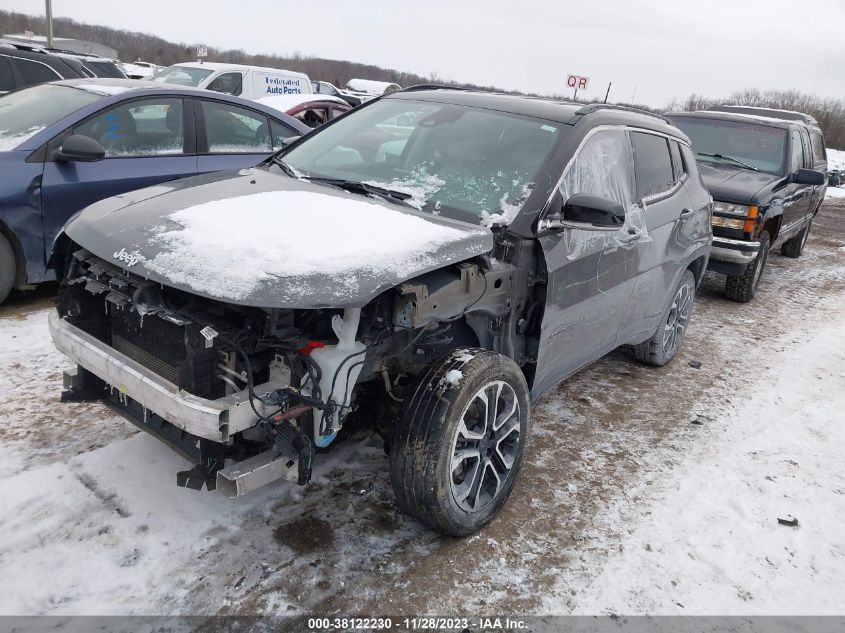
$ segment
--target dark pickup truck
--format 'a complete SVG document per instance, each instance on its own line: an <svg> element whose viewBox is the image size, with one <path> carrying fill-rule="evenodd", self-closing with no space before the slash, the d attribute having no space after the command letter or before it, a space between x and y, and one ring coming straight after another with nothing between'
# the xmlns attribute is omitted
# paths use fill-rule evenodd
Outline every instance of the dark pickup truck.
<svg viewBox="0 0 845 633"><path fill-rule="evenodd" d="M814 217L825 196L827 162L823 136L814 119L803 113L732 106L724 106L710 111L673 113L666 116L689 136L704 182L714 199L713 216L713 248L707 269L726 274L726 296L737 302L748 302L755 296L769 252L774 247L780 246L782 255L796 259L802 254Z"/></svg>

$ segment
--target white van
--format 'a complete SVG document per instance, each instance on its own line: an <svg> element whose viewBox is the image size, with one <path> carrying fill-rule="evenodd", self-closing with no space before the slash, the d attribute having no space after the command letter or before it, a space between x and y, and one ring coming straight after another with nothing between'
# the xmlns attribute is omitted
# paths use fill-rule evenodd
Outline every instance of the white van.
<svg viewBox="0 0 845 633"><path fill-rule="evenodd" d="M167 67L156 75L152 80L166 83L203 88L254 100L275 95L302 94L312 94L312 87L309 77L302 73L272 68L232 64L205 62L187 62Z"/></svg>

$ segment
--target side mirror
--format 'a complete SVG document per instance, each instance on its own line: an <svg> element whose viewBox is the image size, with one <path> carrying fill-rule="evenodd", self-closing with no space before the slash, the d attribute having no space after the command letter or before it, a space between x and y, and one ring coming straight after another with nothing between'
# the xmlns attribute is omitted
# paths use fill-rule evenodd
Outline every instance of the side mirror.
<svg viewBox="0 0 845 633"><path fill-rule="evenodd" d="M64 139L60 148L55 152L54 157L57 162L95 162L103 159L105 155L105 150L101 144L95 140L87 136L78 134L73 134Z"/></svg>
<svg viewBox="0 0 845 633"><path fill-rule="evenodd" d="M823 185L826 179L824 173L814 170L801 168L792 177L791 181L795 184L800 184L814 186L818 186Z"/></svg>
<svg viewBox="0 0 845 633"><path fill-rule="evenodd" d="M293 136L284 138L281 143L282 147L283 148L287 147L301 138L301 136L297 135L298 136Z"/></svg>
<svg viewBox="0 0 845 633"><path fill-rule="evenodd" d="M567 200L563 207L562 217L564 221L589 224L599 227L615 227L624 225L625 209L623 205L615 201L600 197L587 194L575 194Z"/></svg>

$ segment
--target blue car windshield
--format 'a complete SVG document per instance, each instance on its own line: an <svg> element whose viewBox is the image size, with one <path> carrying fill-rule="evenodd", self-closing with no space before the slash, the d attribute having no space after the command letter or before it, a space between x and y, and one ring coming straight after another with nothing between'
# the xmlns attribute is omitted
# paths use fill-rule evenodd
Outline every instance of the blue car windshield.
<svg viewBox="0 0 845 633"><path fill-rule="evenodd" d="M0 97L0 151L12 150L34 135L74 112L102 98L102 95L62 85L44 84L10 93Z"/></svg>

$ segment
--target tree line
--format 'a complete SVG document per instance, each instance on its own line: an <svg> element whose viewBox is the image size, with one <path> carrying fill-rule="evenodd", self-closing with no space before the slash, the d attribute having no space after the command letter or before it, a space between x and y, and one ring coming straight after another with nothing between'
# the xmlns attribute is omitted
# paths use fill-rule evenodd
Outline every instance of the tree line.
<svg viewBox="0 0 845 633"><path fill-rule="evenodd" d="M208 61L244 64L283 68L307 74L310 78L327 81L342 87L351 79L356 77L391 82L404 86L429 83L503 92L507 92L492 86L484 86L441 79L435 73L427 76L367 64L300 55L248 54L242 50L208 47ZM818 121L824 133L828 147L845 149L845 100L819 97L794 90L768 90L746 89L723 99L694 94L683 100L674 99L663 111L700 110L724 103L801 111L811 115ZM170 42L154 35L80 23L66 18L57 18L53 20L55 36L97 42L117 50L121 61L129 62L140 59L164 66L196 59L196 45ZM46 33L45 18L0 10L0 33L19 33L30 30L36 33ZM655 112L660 110L637 104L635 107Z"/></svg>

